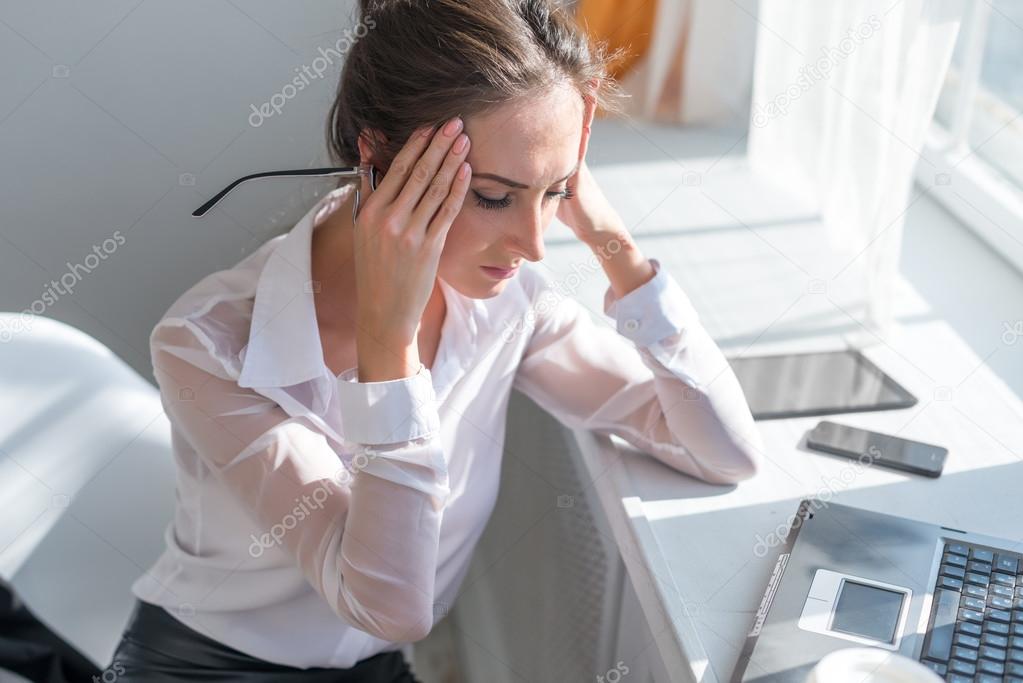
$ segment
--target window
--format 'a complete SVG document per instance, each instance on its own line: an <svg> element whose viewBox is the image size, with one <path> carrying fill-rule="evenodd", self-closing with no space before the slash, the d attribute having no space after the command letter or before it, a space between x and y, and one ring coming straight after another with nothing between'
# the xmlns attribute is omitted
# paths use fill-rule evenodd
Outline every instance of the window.
<svg viewBox="0 0 1023 683"><path fill-rule="evenodd" d="M918 164L918 180L937 199L1023 272L1023 4L1015 0L978 0L970 4L961 28L950 68L937 105L934 124L926 145L924 157L929 163Z"/></svg>

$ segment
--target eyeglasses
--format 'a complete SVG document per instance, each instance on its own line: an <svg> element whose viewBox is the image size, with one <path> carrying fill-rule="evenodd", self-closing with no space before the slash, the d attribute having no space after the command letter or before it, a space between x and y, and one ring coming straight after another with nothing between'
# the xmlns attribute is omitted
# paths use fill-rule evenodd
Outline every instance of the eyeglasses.
<svg viewBox="0 0 1023 683"><path fill-rule="evenodd" d="M245 181L265 177L297 177L301 176L332 177L357 180L353 210L353 222L358 214L360 203L361 176L369 176L371 190L375 190L382 174L375 166L355 166L353 167L334 167L264 172L248 175L234 181L197 209L191 215L195 218L200 218L237 186Z"/></svg>

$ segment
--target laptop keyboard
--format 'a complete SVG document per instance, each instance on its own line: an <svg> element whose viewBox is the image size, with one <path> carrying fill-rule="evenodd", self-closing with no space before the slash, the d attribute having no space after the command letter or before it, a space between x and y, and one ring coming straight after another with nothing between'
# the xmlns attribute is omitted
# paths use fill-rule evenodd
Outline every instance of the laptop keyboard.
<svg viewBox="0 0 1023 683"><path fill-rule="evenodd" d="M957 542L945 544L935 588L927 639L920 660L950 683L1023 683L1023 555Z"/></svg>

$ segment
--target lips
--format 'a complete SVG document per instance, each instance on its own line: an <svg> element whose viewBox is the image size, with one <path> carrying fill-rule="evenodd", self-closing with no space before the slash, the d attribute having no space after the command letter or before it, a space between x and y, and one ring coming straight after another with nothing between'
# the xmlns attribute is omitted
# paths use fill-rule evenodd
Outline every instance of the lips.
<svg viewBox="0 0 1023 683"><path fill-rule="evenodd" d="M496 279L506 279L512 277L517 272L518 267L505 268L497 267L481 266L481 269L488 275Z"/></svg>

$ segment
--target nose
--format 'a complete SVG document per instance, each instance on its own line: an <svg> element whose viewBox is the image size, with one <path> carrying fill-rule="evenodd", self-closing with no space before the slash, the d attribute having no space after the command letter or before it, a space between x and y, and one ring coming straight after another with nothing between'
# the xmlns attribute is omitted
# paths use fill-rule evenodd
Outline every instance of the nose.
<svg viewBox="0 0 1023 683"><path fill-rule="evenodd" d="M514 236L515 249L524 259L535 262L541 260L545 255L543 238L544 228L544 219L542 213L542 206L536 205L531 208L526 218L519 227Z"/></svg>

